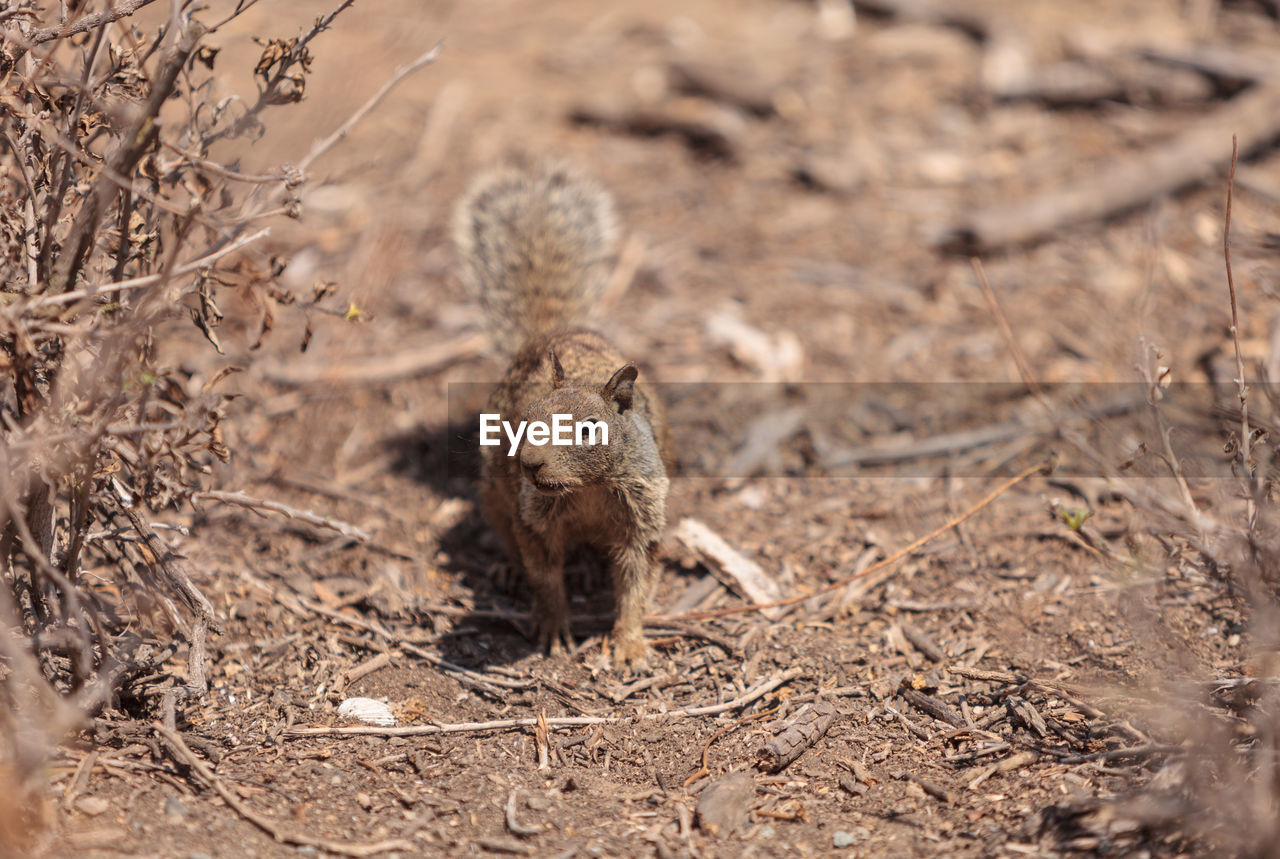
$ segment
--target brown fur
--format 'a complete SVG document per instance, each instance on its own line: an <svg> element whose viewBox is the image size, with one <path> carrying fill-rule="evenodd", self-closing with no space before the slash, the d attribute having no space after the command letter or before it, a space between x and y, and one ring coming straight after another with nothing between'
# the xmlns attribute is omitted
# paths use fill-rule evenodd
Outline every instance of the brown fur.
<svg viewBox="0 0 1280 859"><path fill-rule="evenodd" d="M599 287L592 275L603 246L599 237L612 234L612 224L598 221L613 209L604 190L560 166L529 175L502 171L481 178L460 204L458 244L475 284L488 291L484 302L491 314L515 316L496 323L499 333L524 339L487 409L507 421L551 421L552 414L571 414L574 421L597 420L609 426L609 445L559 446L522 443L513 457L505 444L482 447L482 497L486 514L503 539L511 558L522 566L533 594L533 632L539 644L555 653L572 643L564 570L565 552L575 544L592 545L608 553L616 604L614 659L634 669L646 666L642 618L658 577L657 549L665 524L669 438L661 403L636 380L637 370L601 334L573 326L584 318Z"/></svg>

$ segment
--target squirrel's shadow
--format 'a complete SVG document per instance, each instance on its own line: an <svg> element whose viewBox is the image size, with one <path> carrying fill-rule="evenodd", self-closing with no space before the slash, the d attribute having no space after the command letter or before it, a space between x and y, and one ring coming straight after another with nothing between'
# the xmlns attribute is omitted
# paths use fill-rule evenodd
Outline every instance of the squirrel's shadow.
<svg viewBox="0 0 1280 859"><path fill-rule="evenodd" d="M512 567L500 539L482 513L478 489L480 472L478 410L471 415L451 415L447 423L419 428L387 438L384 443L395 456L393 466L398 472L431 488L439 497L469 502L466 514L442 526L434 536L441 568L454 575L477 609L475 614L455 617L452 629L440 638L439 648L445 659L475 670L491 664L509 665L538 650L528 636L529 594L521 571ZM612 592L603 554L582 547L572 552L565 566L566 586L572 596L571 609L575 617L573 632L580 645L587 637L609 631L613 609ZM498 613L525 616L523 620L494 617Z"/></svg>

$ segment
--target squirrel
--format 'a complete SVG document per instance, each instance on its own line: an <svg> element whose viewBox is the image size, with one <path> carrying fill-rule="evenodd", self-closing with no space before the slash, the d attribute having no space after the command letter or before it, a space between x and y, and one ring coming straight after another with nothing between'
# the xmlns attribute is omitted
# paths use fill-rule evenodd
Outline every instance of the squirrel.
<svg viewBox="0 0 1280 859"><path fill-rule="evenodd" d="M523 568L532 596L532 627L536 644L554 655L573 645L564 575L566 550L582 543L607 552L617 614L612 635L614 664L635 671L647 669L647 649L642 628L643 615L659 577L657 550L665 527L670 439L663 408L656 396L637 381L638 371L604 336L585 327L604 289L603 263L615 244L616 232L613 198L601 185L563 163L547 162L532 168L500 167L477 176L457 205L453 229L465 287L489 315L500 351L515 354L490 399L488 409L506 421L544 421L551 427L555 415L571 415L575 424L594 422L606 444L536 444L525 434L510 451L504 446L481 446L481 503L487 517L500 536L513 563Z"/></svg>

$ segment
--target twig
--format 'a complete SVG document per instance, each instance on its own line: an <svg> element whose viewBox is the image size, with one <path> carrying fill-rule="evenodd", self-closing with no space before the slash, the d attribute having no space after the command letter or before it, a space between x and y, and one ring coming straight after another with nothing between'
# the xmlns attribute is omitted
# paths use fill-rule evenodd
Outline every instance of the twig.
<svg viewBox="0 0 1280 859"><path fill-rule="evenodd" d="M704 744L701 755L701 768L685 779L682 786L686 789L700 779L710 775L709 764L709 750L716 740L726 735L746 723L764 718L778 712L780 704L762 712L743 717L715 732Z"/></svg>
<svg viewBox="0 0 1280 859"><path fill-rule="evenodd" d="M369 533L352 524L327 516L321 516L311 511L299 510L279 502L249 496L242 492L230 492L215 490L203 490L192 495L193 500L207 500L236 505L257 511L267 511L277 513L290 519L303 522L311 525L336 531L344 536L363 543L372 539Z"/></svg>
<svg viewBox="0 0 1280 859"><path fill-rule="evenodd" d="M190 750L179 733L157 723L153 723L152 728L165 742L179 764L188 766L234 810L245 819L265 832L278 842L318 848L339 855L355 857L367 857L390 851L416 852L419 845L405 839L390 839L378 842L364 843L337 841L311 835L304 832L287 832L275 821L253 810L219 779L210 767Z"/></svg>
<svg viewBox="0 0 1280 859"><path fill-rule="evenodd" d="M164 544L145 521L140 518L136 510L117 501L116 506L124 514L142 541L140 545L144 559L170 582L191 611L211 629L220 632L221 628L211 603L195 585L185 562Z"/></svg>
<svg viewBox="0 0 1280 859"><path fill-rule="evenodd" d="M518 822L516 804L518 791L513 789L509 794L504 807L504 819L507 829L515 836L526 837L541 834L543 830L538 827L526 826Z"/></svg>
<svg viewBox="0 0 1280 859"><path fill-rule="evenodd" d="M1053 419L1037 422L1016 420L931 436L927 438L877 444L862 445L834 451L823 458L823 467L829 470L857 465L882 464L921 459L962 452L1030 436L1061 434L1065 421L1074 418L1101 418L1126 413L1146 404L1146 398L1139 396L1121 395L1090 408L1062 414L1058 420Z"/></svg>
<svg viewBox="0 0 1280 859"><path fill-rule="evenodd" d="M1224 224L1223 247L1226 275L1229 292L1232 322L1230 330L1234 348L1237 376L1238 397L1240 403L1241 425L1240 449L1242 466L1247 480L1253 474L1251 460L1251 435L1248 412L1248 389L1241 349L1240 338L1238 304L1230 258L1230 231L1235 174L1238 156L1237 134L1232 134L1232 154L1228 179ZM1247 520L1251 526L1255 522L1256 508L1254 492L1250 491L1247 501Z"/></svg>
<svg viewBox="0 0 1280 859"><path fill-rule="evenodd" d="M1029 391L1043 407L1052 421L1057 418L1055 411L1046 399L1042 390L1031 374L1030 369L1018 345L1010 325L988 281L981 260L975 256L970 261L985 299L1017 367L1018 372Z"/></svg>
<svg viewBox="0 0 1280 859"><path fill-rule="evenodd" d="M82 299L148 287L167 279L187 274L209 266L218 260L270 234L270 228L264 228L253 233L230 242L223 247L158 274L149 275L83 289L74 290L55 295L46 295L33 302L31 306L35 308L66 305Z"/></svg>
<svg viewBox="0 0 1280 859"><path fill-rule="evenodd" d="M50 41L85 32L129 16L156 0L120 0L120 2L108 5L103 11L84 16L68 24L35 30L23 39L26 44L24 48L28 48ZM3 35L6 41L18 42L20 37L15 39L15 35L6 31Z"/></svg>
<svg viewBox="0 0 1280 859"><path fill-rule="evenodd" d="M315 143L306 157L304 157L297 168L304 174L314 162L337 144L402 81L413 73L436 60L444 44L442 40L406 66L398 67L382 87L347 119L340 127L327 137Z"/></svg>
<svg viewBox="0 0 1280 859"><path fill-rule="evenodd" d="M674 531L675 538L703 560L711 571L728 586L740 591L744 596L761 605L762 614L771 619L777 619L783 613L775 609L763 608L767 604L775 604L783 592L775 580L769 577L759 565L732 547L721 537L700 521L686 516L677 525Z"/></svg>
<svg viewBox="0 0 1280 859"><path fill-rule="evenodd" d="M1154 755L1163 755L1176 754L1187 750L1182 746L1151 743L1138 746L1115 749L1089 754L1064 756L1057 759L1058 764L1074 764L1105 760L1112 760L1125 757L1144 757Z"/></svg>
<svg viewBox="0 0 1280 859"><path fill-rule="evenodd" d="M644 713L634 717L575 716L545 718L546 728L570 728L606 724L622 724L637 718L645 720L679 718L718 714L743 707L806 672L804 668L793 668L775 674L752 687L735 699L721 704L682 708L661 713ZM288 737L348 735L415 736L444 733L482 733L538 726L539 718L534 717L477 722L390 727L365 726L307 727L294 728L284 733Z"/></svg>

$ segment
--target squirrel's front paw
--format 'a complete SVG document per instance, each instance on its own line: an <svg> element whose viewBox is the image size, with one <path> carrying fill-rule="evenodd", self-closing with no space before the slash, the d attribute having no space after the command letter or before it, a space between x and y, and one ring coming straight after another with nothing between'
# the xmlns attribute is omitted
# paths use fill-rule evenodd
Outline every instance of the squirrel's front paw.
<svg viewBox="0 0 1280 859"><path fill-rule="evenodd" d="M533 636L539 648L553 656L557 656L575 647L570 627L567 609L556 610L535 606L533 617Z"/></svg>
<svg viewBox="0 0 1280 859"><path fill-rule="evenodd" d="M642 635L616 636L613 647L615 668L625 668L628 672L633 674L644 673L649 670L647 646Z"/></svg>

